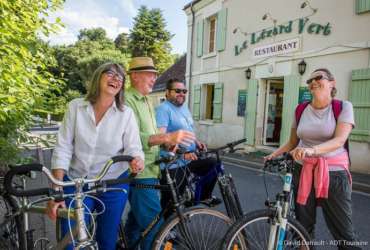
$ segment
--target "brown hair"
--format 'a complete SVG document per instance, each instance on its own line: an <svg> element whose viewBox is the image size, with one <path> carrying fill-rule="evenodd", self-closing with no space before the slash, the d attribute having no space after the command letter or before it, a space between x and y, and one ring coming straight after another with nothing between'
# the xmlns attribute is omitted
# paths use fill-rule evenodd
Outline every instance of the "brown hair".
<svg viewBox="0 0 370 250"><path fill-rule="evenodd" d="M123 79L122 83L122 87L120 91L116 94L115 99L116 105L119 110L123 111L124 99L125 74L125 72L123 68L118 64L114 63L107 63L100 65L94 72L88 86L88 90L86 98L91 104L95 104L100 94L100 82L102 74L108 71L108 70L112 70L116 71L119 75L121 75Z"/></svg>
<svg viewBox="0 0 370 250"><path fill-rule="evenodd" d="M315 70L314 69L313 74L314 72L318 72L320 71L325 73L329 81L334 81L335 79L332 73L326 68L319 68ZM337 90L335 86L334 85L331 91L331 97L334 98L336 96L337 92Z"/></svg>

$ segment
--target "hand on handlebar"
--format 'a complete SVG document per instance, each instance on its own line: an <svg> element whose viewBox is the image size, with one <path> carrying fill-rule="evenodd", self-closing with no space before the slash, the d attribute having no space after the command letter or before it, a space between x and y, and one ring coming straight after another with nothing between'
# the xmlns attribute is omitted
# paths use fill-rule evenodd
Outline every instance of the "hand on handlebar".
<svg viewBox="0 0 370 250"><path fill-rule="evenodd" d="M139 157L134 157L134 159L130 162L129 166L130 165L131 172L136 174L141 172L143 171L145 167L144 165L144 161Z"/></svg>
<svg viewBox="0 0 370 250"><path fill-rule="evenodd" d="M53 201L55 200L49 200L47 204L46 213L51 220L55 221L57 217L57 212L58 208L66 208L65 202L64 201L58 202Z"/></svg>
<svg viewBox="0 0 370 250"><path fill-rule="evenodd" d="M294 150L290 151L290 153L294 159L295 160L303 160L306 156L310 156L314 155L315 152L313 148L310 148L296 147Z"/></svg>
<svg viewBox="0 0 370 250"><path fill-rule="evenodd" d="M273 153L272 153L268 155L264 157L263 156L264 162L265 164L266 162L267 161L272 160L272 159L276 157L277 156Z"/></svg>
<svg viewBox="0 0 370 250"><path fill-rule="evenodd" d="M196 141L197 148L199 148L199 150L203 151L207 151L207 147L206 144L199 142L201 141Z"/></svg>
<svg viewBox="0 0 370 250"><path fill-rule="evenodd" d="M196 154L191 152L189 153L185 153L184 155L184 159L190 161L197 160L198 158Z"/></svg>

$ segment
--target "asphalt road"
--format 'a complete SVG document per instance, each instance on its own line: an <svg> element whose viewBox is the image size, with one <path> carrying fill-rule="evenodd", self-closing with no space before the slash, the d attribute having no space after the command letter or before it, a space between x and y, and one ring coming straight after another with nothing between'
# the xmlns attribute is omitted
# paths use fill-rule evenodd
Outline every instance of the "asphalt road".
<svg viewBox="0 0 370 250"><path fill-rule="evenodd" d="M233 163L225 163L226 171L232 174L237 188L244 212L249 212L258 209L264 208L264 203L267 197L264 182L264 176L263 172L257 170L249 167L248 165L241 165ZM352 192L353 221L356 232L363 249L370 249L370 195L368 194L357 192ZM321 208L318 208L317 221L317 225L315 231L315 237L317 241L324 242L324 245L317 248L318 249L338 249L333 245L335 242L326 226L322 213ZM275 175L266 174L265 177L270 200L274 199L276 193L282 190L282 182L280 177Z"/></svg>

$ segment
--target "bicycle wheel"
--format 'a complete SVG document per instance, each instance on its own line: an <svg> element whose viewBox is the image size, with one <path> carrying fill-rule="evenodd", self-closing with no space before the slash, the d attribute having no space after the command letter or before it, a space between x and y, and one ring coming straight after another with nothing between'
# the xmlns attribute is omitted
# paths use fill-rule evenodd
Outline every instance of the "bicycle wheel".
<svg viewBox="0 0 370 250"><path fill-rule="evenodd" d="M272 218L274 217L274 211L265 209L252 212L245 215L242 220L233 225L226 234L221 249L232 250L240 249L245 250L245 249L252 250L264 250L268 249L269 238ZM307 250L311 249L310 245L310 236L300 223L293 218L289 218L287 222L285 236L283 243L283 249L294 249Z"/></svg>
<svg viewBox="0 0 370 250"><path fill-rule="evenodd" d="M26 240L23 228L23 220L21 215L13 216L16 211L16 200L12 197L11 197L6 194L0 195L0 249L15 250L26 249Z"/></svg>
<svg viewBox="0 0 370 250"><path fill-rule="evenodd" d="M154 241L152 249L156 250L163 249L168 250L172 249L181 250L189 249L194 250L200 250L217 249L221 243L222 237L224 235L231 224L231 219L225 215L217 211L205 208L192 208L187 210L183 213L184 219L184 223L181 222L179 217L176 214L169 218L165 224L161 228Z"/></svg>

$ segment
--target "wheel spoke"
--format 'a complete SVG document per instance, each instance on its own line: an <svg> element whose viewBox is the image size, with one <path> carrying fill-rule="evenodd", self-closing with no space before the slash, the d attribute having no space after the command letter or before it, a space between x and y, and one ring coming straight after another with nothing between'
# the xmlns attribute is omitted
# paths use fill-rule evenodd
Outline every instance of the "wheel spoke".
<svg viewBox="0 0 370 250"><path fill-rule="evenodd" d="M181 224L179 219L175 218L174 222L169 222L164 231L163 229L157 237L156 244L157 244L155 249L164 249L166 242L170 241L173 242L172 249L181 250L191 250L195 249L200 250L213 249L217 249L220 245L223 235L225 235L230 223L230 219L226 216L216 211L209 209L195 209L193 208L186 212L185 218L186 218L185 222ZM179 228L187 228L187 238Z"/></svg>

